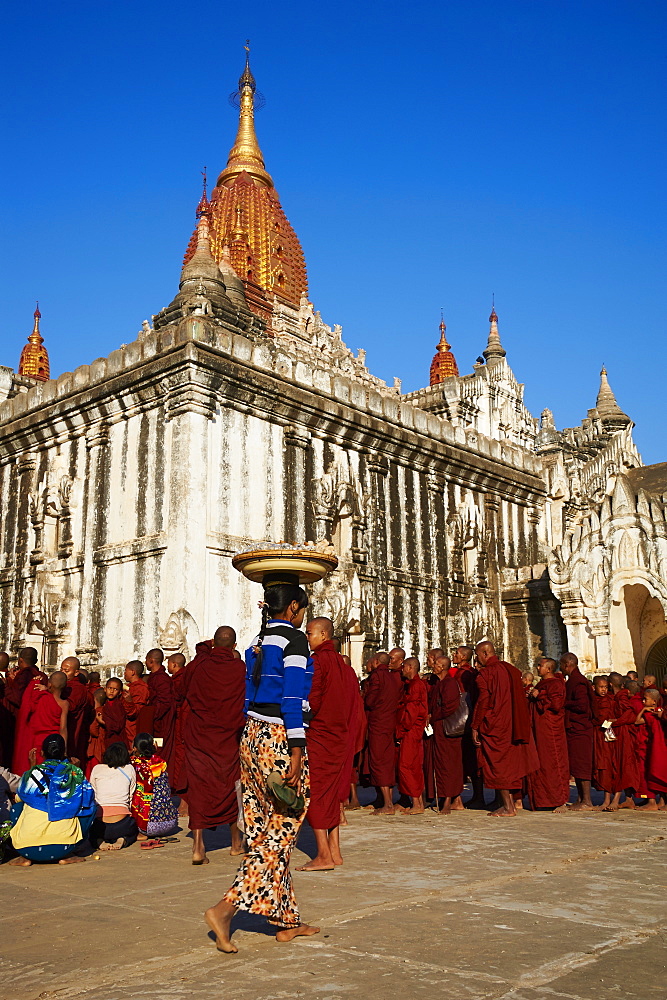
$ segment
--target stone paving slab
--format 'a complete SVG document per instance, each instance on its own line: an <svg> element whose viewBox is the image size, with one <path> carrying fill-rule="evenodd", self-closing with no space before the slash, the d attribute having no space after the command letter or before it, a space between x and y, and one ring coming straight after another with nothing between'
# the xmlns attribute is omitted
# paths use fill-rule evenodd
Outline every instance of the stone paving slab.
<svg viewBox="0 0 667 1000"><path fill-rule="evenodd" d="M78 865L0 869L0 1000L218 1000L229 997L238 1000L346 1000L354 995L375 1000L559 1000L664 1000L667 996L667 946L663 929L667 923L667 815L627 813L559 816L525 813L514 820L494 820L478 812L379 819L353 811L342 837L346 866L332 873L294 875L303 918L322 925L320 936L280 947L267 923L243 913L235 921L238 956L219 955L200 916L230 885L237 867L224 836L211 839L210 865L199 869L190 865L190 843L183 830L180 843L147 853L135 847ZM305 828L299 846L312 853L312 832ZM298 849L293 858L294 868L308 856Z"/></svg>

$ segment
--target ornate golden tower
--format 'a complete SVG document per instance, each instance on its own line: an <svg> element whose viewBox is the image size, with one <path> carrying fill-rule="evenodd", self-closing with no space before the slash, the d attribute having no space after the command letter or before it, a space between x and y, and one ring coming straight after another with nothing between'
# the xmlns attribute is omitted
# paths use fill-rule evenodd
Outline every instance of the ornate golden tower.
<svg viewBox="0 0 667 1000"><path fill-rule="evenodd" d="M307 274L301 245L282 208L271 177L265 168L264 160L255 134L254 111L257 99L256 84L249 65L249 46L246 42L246 62L234 99L240 110L238 131L225 168L220 174L210 199L211 215L211 251L216 261L227 260L242 280L248 305L257 313L267 318L272 314L274 296L297 309L302 296L307 291ZM192 240L186 255L186 264L193 247Z"/></svg>
<svg viewBox="0 0 667 1000"><path fill-rule="evenodd" d="M46 381L50 379L49 359L39 327L41 315L37 304L34 314L34 324L32 332L28 338L28 342L24 347L22 351L19 365L18 374L42 381Z"/></svg>
<svg viewBox="0 0 667 1000"><path fill-rule="evenodd" d="M452 376L458 376L459 372L456 360L447 341L446 334L446 326L443 317L439 325L440 333L440 340L437 346L437 350L431 364L430 373L430 385L433 386Z"/></svg>

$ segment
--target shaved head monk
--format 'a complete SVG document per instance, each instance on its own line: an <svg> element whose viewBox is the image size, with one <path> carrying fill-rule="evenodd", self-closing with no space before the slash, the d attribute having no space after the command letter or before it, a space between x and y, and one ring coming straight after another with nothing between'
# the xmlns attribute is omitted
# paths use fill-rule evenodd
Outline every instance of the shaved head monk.
<svg viewBox="0 0 667 1000"><path fill-rule="evenodd" d="M657 689L657 678L653 675L646 674L642 681L642 685L643 689Z"/></svg>
<svg viewBox="0 0 667 1000"><path fill-rule="evenodd" d="M161 756L167 760L172 750L172 745L174 732L175 714L171 677L166 671L164 664L164 654L160 648L154 648L146 654L145 664L148 672L147 683L149 690L149 704L153 710L153 735L158 741L157 745L162 747Z"/></svg>
<svg viewBox="0 0 667 1000"><path fill-rule="evenodd" d="M473 792L472 798L465 804L465 808L472 809L482 809L486 808L483 783L478 760L477 748L472 739L472 717L478 694L477 681L478 672L473 663L475 652L472 646L466 645L460 645L453 653L452 660L457 668L457 679L466 693L469 709L461 744L464 779L467 777L471 784Z"/></svg>
<svg viewBox="0 0 667 1000"><path fill-rule="evenodd" d="M516 813L512 791L521 788L524 777L540 766L532 737L528 705L522 684L520 671L507 661L500 661L491 642L485 641L476 646L476 657L481 669L477 679L478 697L473 716L472 727L473 740L477 746L485 785L495 790L502 804L488 815L496 817L515 817Z"/></svg>
<svg viewBox="0 0 667 1000"><path fill-rule="evenodd" d="M404 659L404 650L396 649L389 654L378 654L376 667L368 677L364 691L364 699L368 725L368 760L371 782L376 788L377 795L374 815L388 815L394 813L393 798L393 789L396 779L396 760L395 735L397 715L403 689L401 670Z"/></svg>
<svg viewBox="0 0 667 1000"><path fill-rule="evenodd" d="M234 628L222 626L216 630L212 641L197 644L195 657L184 671L183 701L187 709L183 720L184 767L189 813L189 826L193 835L192 865L208 865L203 831L225 824L231 827L231 855L243 855L243 839L237 823L239 807L236 792L236 782L240 780L239 745L245 720L244 713L246 671L244 662L234 657L236 638Z"/></svg>
<svg viewBox="0 0 667 1000"><path fill-rule="evenodd" d="M49 735L58 734L67 742L68 730L67 726L68 710L68 702L62 697L68 681L67 675L61 671L56 671L49 676L47 687L42 688L36 700L33 714L30 721L30 725L33 745L37 752L36 763L43 763L42 744Z"/></svg>
<svg viewBox="0 0 667 1000"><path fill-rule="evenodd" d="M568 748L570 774L575 780L578 793L578 801L568 808L580 810L592 810L591 787L593 772L593 753L595 729L594 720L593 687L579 670L577 656L572 653L565 653L560 660L561 669L566 678L565 724Z"/></svg>
<svg viewBox="0 0 667 1000"><path fill-rule="evenodd" d="M124 678L127 688L124 694L124 699L134 707L126 721L126 736L127 744L131 747L135 738L138 733L148 733L152 735L154 711L149 705L150 699L150 691L144 675L144 664L139 660L132 660L127 663L124 670Z"/></svg>
<svg viewBox="0 0 667 1000"><path fill-rule="evenodd" d="M80 675L80 660L73 655L62 660L61 669L67 678L67 683L64 693L64 698L68 701L67 728L67 755L78 760L81 766L85 767L89 734L89 727L92 720L92 712L88 697L86 684Z"/></svg>
<svg viewBox="0 0 667 1000"><path fill-rule="evenodd" d="M23 695L29 683L39 672L37 664L38 660L37 650L33 647L26 647L18 652L17 670L12 681L11 690L7 692L8 706L17 714L22 702Z"/></svg>
<svg viewBox="0 0 667 1000"><path fill-rule="evenodd" d="M184 714L188 710L184 705L184 689L186 657L178 651L167 658L167 671L172 679L172 694L174 710L174 727L170 753L167 761L170 786L174 793L185 790L184 761L184 747L182 734Z"/></svg>
<svg viewBox="0 0 667 1000"><path fill-rule="evenodd" d="M398 779L399 791L402 796L409 796L413 801L410 809L400 809L406 814L419 814L424 812L423 792L424 788L423 763L424 759L423 740L424 728L428 718L428 697L427 688L420 676L420 664L417 657L409 657L402 663L402 673L405 682L397 716L396 731L396 738L399 742L398 765Z"/></svg>
<svg viewBox="0 0 667 1000"><path fill-rule="evenodd" d="M552 658L542 658L538 664L539 682L530 692L529 698L532 728L540 764L540 768L527 777L527 788L531 809L555 809L568 803L570 788L570 770L565 725L566 686L562 674L557 674L557 663Z"/></svg>
<svg viewBox="0 0 667 1000"><path fill-rule="evenodd" d="M434 752L435 778L440 816L448 816L452 810L460 810L464 808L461 798L464 784L462 749L463 733L451 734L447 733L446 720L450 718L459 710L461 702L461 693L465 691L459 677L451 672L451 659L443 654L438 659L436 666L440 678L432 700L431 718L434 731Z"/></svg>
<svg viewBox="0 0 667 1000"><path fill-rule="evenodd" d="M315 835L317 851L315 858L296 870L308 872L330 870L343 863L339 840L340 812L340 790L344 777L349 786L348 759L349 732L353 708L346 683L348 669L333 643L334 626L329 618L319 617L308 622L306 632L314 663L313 680L309 698L312 715L306 735L310 776L310 801L306 815Z"/></svg>

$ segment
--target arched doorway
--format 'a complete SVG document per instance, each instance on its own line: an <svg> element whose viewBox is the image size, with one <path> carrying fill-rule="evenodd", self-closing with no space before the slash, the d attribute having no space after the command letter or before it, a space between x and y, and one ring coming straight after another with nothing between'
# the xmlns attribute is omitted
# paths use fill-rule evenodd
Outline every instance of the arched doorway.
<svg viewBox="0 0 667 1000"><path fill-rule="evenodd" d="M646 658L644 669L644 674L654 675L660 687L667 672L667 635L655 642L651 647Z"/></svg>
<svg viewBox="0 0 667 1000"><path fill-rule="evenodd" d="M610 614L610 628L612 669L624 674L629 670L637 670L642 677L646 673L657 673L648 667L648 656L663 641L667 644L667 623L662 605L658 598L652 595L643 583L624 585L617 600L613 601Z"/></svg>

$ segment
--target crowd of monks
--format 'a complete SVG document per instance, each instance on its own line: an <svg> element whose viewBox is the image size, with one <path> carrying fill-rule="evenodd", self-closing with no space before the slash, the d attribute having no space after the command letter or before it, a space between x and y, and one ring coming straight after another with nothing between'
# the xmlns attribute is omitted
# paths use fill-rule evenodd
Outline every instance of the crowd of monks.
<svg viewBox="0 0 667 1000"><path fill-rule="evenodd" d="M339 835L346 809L360 809L359 787L375 788L375 801L368 808L374 816L422 814L430 805L441 817L464 808L487 809L492 817L513 817L526 802L532 810L664 809L667 802L666 688L647 675L640 684L636 673L599 675L591 682L580 672L575 654L538 661L536 677L500 659L490 641L456 648L451 658L440 649L429 650L424 675L418 659L399 648L375 653L366 664L361 684L347 657L339 655L330 619L314 618L305 628L315 666L308 710L307 746L310 776L309 818L318 851L301 871L327 871L343 863ZM243 853L243 822L240 807L239 741L244 724L245 670L232 627L221 626L211 640L199 644L189 664L179 652L167 658L156 648L125 666L123 677L112 677L102 686L98 672L84 670L76 657L66 657L58 671L42 673L34 648L21 649L14 665L6 653L0 653L0 752L3 766L19 776L28 768L31 749L39 753L44 738L55 731L65 738L69 754L88 775L116 741L130 746L137 733L150 732L167 764L171 791L180 798L193 835L193 864L208 864L203 831L229 824L232 854ZM594 806L590 789L603 793L603 803ZM468 782L473 794L464 805L461 794ZM485 788L495 792L494 803L486 805ZM576 786L576 800L570 804L571 778Z"/></svg>

